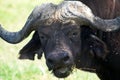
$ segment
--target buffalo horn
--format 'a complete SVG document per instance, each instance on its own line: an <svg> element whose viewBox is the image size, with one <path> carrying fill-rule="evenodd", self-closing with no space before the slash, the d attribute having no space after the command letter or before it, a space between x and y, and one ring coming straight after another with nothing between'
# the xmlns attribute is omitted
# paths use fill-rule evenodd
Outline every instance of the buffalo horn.
<svg viewBox="0 0 120 80"><path fill-rule="evenodd" d="M83 2L77 1L64 1L60 4L58 5L50 4L52 3L44 4L43 4L40 6L35 7L34 9L28 18L24 26L20 31L16 32L10 32L1 27L1 24L0 27L0 37L6 41L10 43L14 43L13 44L21 42L21 41L27 37L28 37L28 36L32 31L37 29L37 27L42 25L42 23L43 23L49 19L53 19L53 21L56 20L64 21L69 20L74 20L79 23L82 24L87 25L91 25L91 26L100 30L108 32L111 31L118 30L120 27L120 17L118 17L114 19L107 19L109 20L102 19L94 15L89 7L82 3Z"/></svg>
<svg viewBox="0 0 120 80"><path fill-rule="evenodd" d="M27 37L28 37L28 36L31 32L37 28L38 25L39 27L42 23L44 21L48 19L49 19L49 18L55 11L54 12L55 8L54 10L55 6L54 8L55 5L49 3L47 4L43 4L40 6L35 7L34 9L28 18L24 26L20 31L16 32L10 32L1 27L1 24L0 27L0 37L6 41L13 44L21 42L21 41Z"/></svg>
<svg viewBox="0 0 120 80"><path fill-rule="evenodd" d="M81 24L91 25L91 27L96 28L103 31L108 32L112 31L117 30L120 28L120 17L118 17L114 19L110 19L106 20L108 19L103 19L98 17L93 14L90 8L81 2L79 1L65 1L59 5L58 8L58 12L55 13L57 13L56 16L58 13L59 18L63 20L72 19L73 19L80 23Z"/></svg>

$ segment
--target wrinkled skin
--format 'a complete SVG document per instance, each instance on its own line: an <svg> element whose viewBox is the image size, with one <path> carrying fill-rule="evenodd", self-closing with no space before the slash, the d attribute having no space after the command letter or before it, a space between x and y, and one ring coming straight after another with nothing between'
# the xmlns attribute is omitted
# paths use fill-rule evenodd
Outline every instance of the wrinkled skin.
<svg viewBox="0 0 120 80"><path fill-rule="evenodd" d="M20 52L20 59L31 59L29 56L30 56L33 56L33 58L35 53L38 49L42 48L41 49L44 53L45 54L46 62L47 65L49 70L51 70L54 74L56 76L60 78L67 77L70 73L70 71L71 73L74 66L75 68L75 59L77 55L78 54L79 54L81 48L79 46L81 45L80 38L80 26L76 25L75 23L69 22L64 24L59 22L54 22L56 23L52 23L52 25L48 25L44 26L36 32L31 40ZM29 47L30 46L36 46L31 48L35 51L32 51L33 53L32 55ZM27 55L25 54L30 55L28 56L26 56ZM38 38L39 35L39 40ZM37 33L39 34L36 34Z"/></svg>
<svg viewBox="0 0 120 80"><path fill-rule="evenodd" d="M57 24L55 23L53 23L51 27L49 26L45 26L41 29L38 32L42 45L41 45L45 55L46 61L46 63L50 71L51 70L54 74L54 75L61 78L66 77L69 75L72 70L72 68L76 65L74 65L75 63L74 62L76 55L80 52L80 48L79 47L81 43L79 39L80 39L80 27L77 25L73 23L68 23L64 24L57 22Z"/></svg>
<svg viewBox="0 0 120 80"><path fill-rule="evenodd" d="M38 56L41 54L42 55L41 51L43 51L45 55L47 65L49 70L52 71L55 76L60 78L64 78L68 76L72 71L74 67L89 71L94 72L96 71L96 67L99 67L99 63L98 65L99 60L103 60L107 54L107 49L105 44L98 38L94 35L94 33L89 27L87 30L86 26L81 26L76 23L70 22L64 23L56 22L51 25L47 25L43 27L36 32L34 33L33 37L29 43L20 51L20 58L23 59L32 59L29 57L30 56L35 57L32 55L37 53L35 52L39 50L39 52L37 52ZM31 54L31 50L30 50L29 46L34 46L36 47L32 47L33 51L32 50L33 54ZM28 56L25 54L30 55ZM92 48L90 47L91 45L92 47ZM39 59L41 57L40 55ZM87 34L82 34L85 33ZM82 43L81 41L82 38ZM93 34L94 36L92 36ZM38 43L40 44L37 44Z"/></svg>

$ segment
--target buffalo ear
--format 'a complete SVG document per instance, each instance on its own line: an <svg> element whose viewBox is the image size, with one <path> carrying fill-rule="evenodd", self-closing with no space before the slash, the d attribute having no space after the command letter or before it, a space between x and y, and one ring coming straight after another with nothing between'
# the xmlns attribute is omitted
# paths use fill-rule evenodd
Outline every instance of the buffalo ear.
<svg viewBox="0 0 120 80"><path fill-rule="evenodd" d="M20 50L19 55L20 53L19 59L27 59L34 60L35 54L37 54L39 60L42 56L43 50L42 51L41 44L38 33L37 34L37 30L33 35L32 39Z"/></svg>
<svg viewBox="0 0 120 80"><path fill-rule="evenodd" d="M95 58L104 60L106 57L108 53L107 45L100 39L96 36L94 35L89 36L91 37L90 42L91 54L94 55Z"/></svg>

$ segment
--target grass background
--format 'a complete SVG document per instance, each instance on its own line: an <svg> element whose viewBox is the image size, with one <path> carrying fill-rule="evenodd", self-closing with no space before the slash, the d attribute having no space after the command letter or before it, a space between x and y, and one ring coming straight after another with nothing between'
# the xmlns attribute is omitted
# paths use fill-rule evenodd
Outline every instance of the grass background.
<svg viewBox="0 0 120 80"><path fill-rule="evenodd" d="M51 72L49 72L45 63L45 60L43 56L41 60L37 60L37 59L33 61L25 60L19 60L18 57L19 50L30 40L31 36L31 34L29 37L20 43L18 44L10 44L6 42L1 39L0 40L0 80L99 80L96 74L82 71L77 69L73 71L73 73L68 77L64 79L58 79L51 74ZM1 23L3 27L9 31L16 31L20 30L26 21L26 20L28 16L36 5L39 5L43 3L50 2L57 4L63 0L0 0L0 25Z"/></svg>

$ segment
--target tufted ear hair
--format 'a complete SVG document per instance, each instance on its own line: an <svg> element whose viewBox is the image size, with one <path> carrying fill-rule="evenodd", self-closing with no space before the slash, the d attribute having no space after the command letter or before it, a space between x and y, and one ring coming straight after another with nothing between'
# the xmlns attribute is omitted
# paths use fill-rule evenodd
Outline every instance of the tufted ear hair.
<svg viewBox="0 0 120 80"><path fill-rule="evenodd" d="M90 35L91 38L90 43L90 47L91 53L95 58L105 60L106 57L109 51L108 52L107 45L103 42L105 41L103 41L96 36L94 35Z"/></svg>
<svg viewBox="0 0 120 80"><path fill-rule="evenodd" d="M32 39L20 50L19 55L20 53L19 59L27 59L34 60L35 55L36 53L39 60L42 56L43 51L41 47L41 43L39 37L37 30L33 35Z"/></svg>

